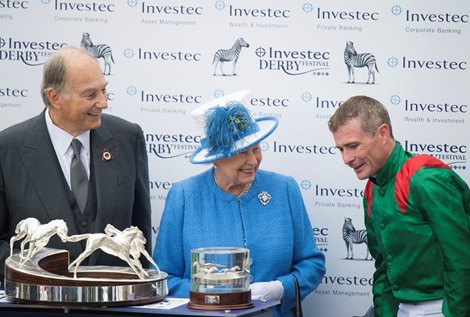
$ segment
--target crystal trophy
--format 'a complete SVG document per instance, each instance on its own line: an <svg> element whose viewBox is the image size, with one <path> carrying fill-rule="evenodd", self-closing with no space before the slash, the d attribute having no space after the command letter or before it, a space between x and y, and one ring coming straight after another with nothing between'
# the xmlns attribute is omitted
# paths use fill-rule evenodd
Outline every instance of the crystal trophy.
<svg viewBox="0 0 470 317"><path fill-rule="evenodd" d="M249 250L245 248L227 247L211 247L209 248L200 248L191 250L191 276L190 299L188 307L197 309L212 310L219 310L249 308L254 306L251 301L250 278L250 257Z"/></svg>

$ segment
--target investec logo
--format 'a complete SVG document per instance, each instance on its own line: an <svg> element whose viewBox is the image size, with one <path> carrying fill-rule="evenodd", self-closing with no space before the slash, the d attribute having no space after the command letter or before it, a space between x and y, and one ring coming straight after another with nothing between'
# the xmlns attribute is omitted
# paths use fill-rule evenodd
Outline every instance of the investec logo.
<svg viewBox="0 0 470 317"><path fill-rule="evenodd" d="M290 10L286 9L262 8L244 8L236 7L233 5L228 5L228 12L230 17L240 17L259 18L263 18L286 19L290 17Z"/></svg>
<svg viewBox="0 0 470 317"><path fill-rule="evenodd" d="M203 96L198 95L182 94L184 93L176 94L170 94L158 92L151 92L142 90L140 96L140 101L144 103L153 103L176 104L200 104Z"/></svg>
<svg viewBox="0 0 470 317"><path fill-rule="evenodd" d="M166 62L201 62L201 53L195 52L171 51L149 51L138 47L137 56L138 60L152 60ZM131 49L126 49L125 53L124 53L126 57L130 59L130 58L134 57L135 52Z"/></svg>
<svg viewBox="0 0 470 317"><path fill-rule="evenodd" d="M74 2L76 1L64 1L54 0L54 10L59 11L64 11L85 12L110 13L115 11L115 6L113 3L103 2L105 3L100 3L92 1Z"/></svg>
<svg viewBox="0 0 470 317"><path fill-rule="evenodd" d="M259 47L255 53L259 59L259 70L276 71L281 71L288 75L297 75L310 74L318 76L328 76L330 67L329 63L330 57L330 51L312 50L289 50L270 47Z"/></svg>
<svg viewBox="0 0 470 317"><path fill-rule="evenodd" d="M364 196L364 191L363 189L353 188L342 188L322 187L319 184L315 185L315 195L318 197L332 197L349 198L353 197L354 198L363 198Z"/></svg>
<svg viewBox="0 0 470 317"><path fill-rule="evenodd" d="M15 88L5 87L0 87L0 97L9 97L20 98L24 98L28 97L28 93L29 93L28 89Z"/></svg>
<svg viewBox="0 0 470 317"><path fill-rule="evenodd" d="M199 15L199 16L203 14L203 8L199 6L172 5L171 6L167 5L159 5L149 4L144 1L140 5L141 13L146 14L158 14L162 15L171 16L176 15L176 16L180 15L185 17L190 16Z"/></svg>
<svg viewBox="0 0 470 317"><path fill-rule="evenodd" d="M349 285L357 286L361 286L368 287L368 288L373 285L373 278L368 277L352 276L341 276L325 275L322 279L322 284L327 285L334 285L351 286Z"/></svg>
<svg viewBox="0 0 470 317"><path fill-rule="evenodd" d="M445 58L441 59L432 59L410 58L403 55L401 63L402 68L407 69L412 69L435 70L458 71L465 71L467 68L467 61L461 60L454 60ZM394 68L393 64L394 64L391 57L389 60L389 65Z"/></svg>
<svg viewBox="0 0 470 317"><path fill-rule="evenodd" d="M28 9L29 5L29 1L10 0L0 0L0 9L5 9L3 8L10 9Z"/></svg>
<svg viewBox="0 0 470 317"><path fill-rule="evenodd" d="M167 197L167 193L171 188L173 185L173 183L168 181L162 180L150 180L149 182L150 194L150 199L153 200L158 200L165 201ZM153 231L156 235L158 228Z"/></svg>
<svg viewBox="0 0 470 317"><path fill-rule="evenodd" d="M250 103L252 106L257 107L263 107L282 108L288 108L290 105L290 100L287 98L281 98L269 97L271 96L266 97L262 96L264 97L255 97L251 98Z"/></svg>
<svg viewBox="0 0 470 317"><path fill-rule="evenodd" d="M62 47L69 45L66 43L62 43L46 41L29 41L14 39L10 37L6 38L0 37L0 61L18 61L30 66L36 66L41 65L53 54Z"/></svg>
<svg viewBox="0 0 470 317"><path fill-rule="evenodd" d="M445 102L424 102L412 100L405 99L404 107L406 112L410 112L418 114L423 113L432 114L437 113L460 114L464 114L468 112L468 105L464 104L459 104L443 101Z"/></svg>
<svg viewBox="0 0 470 317"><path fill-rule="evenodd" d="M435 13L425 12L414 12L407 9L405 13L405 18L407 22L413 22L420 23L424 22L437 23L447 23L451 24L468 23L469 21L469 14L459 14L444 12ZM392 9L396 9L392 12L397 15L401 13L401 8L399 7L396 6ZM396 11L399 8L400 10Z"/></svg>
<svg viewBox="0 0 470 317"><path fill-rule="evenodd" d="M350 11L332 10L328 10L318 7L316 11L316 18L319 20L328 20L351 21L375 21L379 20L379 12L372 12L356 10Z"/></svg>
<svg viewBox="0 0 470 317"><path fill-rule="evenodd" d="M150 156L155 156L159 158L165 159L169 159L181 156L187 156L191 153L195 151L198 147L200 143L200 136L187 135L183 134L146 134L145 137L146 141L147 151Z"/></svg>
<svg viewBox="0 0 470 317"><path fill-rule="evenodd" d="M404 146L405 150L411 152L421 154L428 154L437 158L443 161L450 166L455 169L466 169L467 157L466 159L467 145L447 144L448 143L439 144L415 143L406 140Z"/></svg>
<svg viewBox="0 0 470 317"><path fill-rule="evenodd" d="M311 155L336 155L338 149L334 146L311 144L304 145L302 144L286 144L278 143L278 141L273 141L273 145L272 148L274 153L302 154Z"/></svg>
<svg viewBox="0 0 470 317"><path fill-rule="evenodd" d="M150 180L149 183L150 190L163 190L168 191L172 186L172 182L159 180Z"/></svg>

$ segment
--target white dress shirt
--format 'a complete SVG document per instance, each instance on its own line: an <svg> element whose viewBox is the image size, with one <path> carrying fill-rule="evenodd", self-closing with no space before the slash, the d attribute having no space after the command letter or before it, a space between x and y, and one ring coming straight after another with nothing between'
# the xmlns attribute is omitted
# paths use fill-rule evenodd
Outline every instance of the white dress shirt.
<svg viewBox="0 0 470 317"><path fill-rule="evenodd" d="M48 108L45 112L46 123L48 132L61 167L68 184L71 189L70 172L70 166L73 155L73 151L71 145L71 141L75 138L79 140L82 144L82 149L80 153L80 157L85 167L87 174L89 180L90 176L90 132L89 130L75 137L55 125L50 118L49 110Z"/></svg>

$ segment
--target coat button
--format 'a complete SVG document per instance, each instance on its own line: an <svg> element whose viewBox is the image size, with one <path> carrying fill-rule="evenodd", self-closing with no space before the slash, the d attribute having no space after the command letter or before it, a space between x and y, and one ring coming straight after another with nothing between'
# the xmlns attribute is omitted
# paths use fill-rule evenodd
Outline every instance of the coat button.
<svg viewBox="0 0 470 317"><path fill-rule="evenodd" d="M87 221L82 221L81 224L82 227L87 227L88 223Z"/></svg>
<svg viewBox="0 0 470 317"><path fill-rule="evenodd" d="M388 255L387 257L387 261L390 262L392 261L393 257L392 255Z"/></svg>
<svg viewBox="0 0 470 317"><path fill-rule="evenodd" d="M385 228L385 225L382 221L380 224L380 228L383 229Z"/></svg>

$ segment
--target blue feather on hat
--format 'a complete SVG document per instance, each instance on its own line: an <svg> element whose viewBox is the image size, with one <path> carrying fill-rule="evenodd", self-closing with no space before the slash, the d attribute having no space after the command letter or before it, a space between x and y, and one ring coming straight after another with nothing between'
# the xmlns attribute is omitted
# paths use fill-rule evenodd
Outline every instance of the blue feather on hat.
<svg viewBox="0 0 470 317"><path fill-rule="evenodd" d="M209 155L223 153L224 157L229 157L234 143L242 138L250 129L253 126L254 122L247 109L241 103L231 103L224 107L215 107L209 110L206 117L205 132L208 143Z"/></svg>
<svg viewBox="0 0 470 317"><path fill-rule="evenodd" d="M227 158L262 141L274 131L278 125L278 118L272 116L268 116L254 119L244 103L249 102L248 95L249 90L244 90L221 97L207 103L193 110L190 115L195 119L198 126L205 135L200 141L200 145L189 157L190 162L194 164L202 164L212 162L222 158Z"/></svg>

